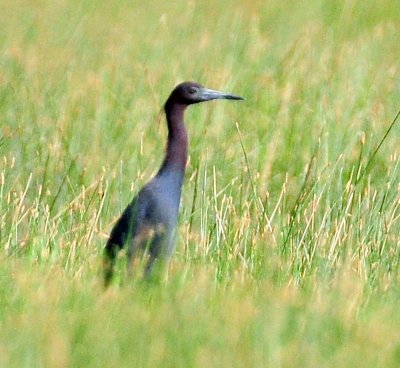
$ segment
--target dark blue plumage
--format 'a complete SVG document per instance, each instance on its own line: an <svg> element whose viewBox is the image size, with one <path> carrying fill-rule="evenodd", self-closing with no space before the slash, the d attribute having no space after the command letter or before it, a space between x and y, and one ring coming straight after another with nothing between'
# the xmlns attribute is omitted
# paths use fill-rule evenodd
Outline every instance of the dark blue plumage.
<svg viewBox="0 0 400 368"><path fill-rule="evenodd" d="M167 261L171 256L175 248L175 236L181 193L187 158L188 140L183 118L186 107L195 103L217 99L224 99L241 100L241 97L217 91L210 90L195 82L185 82L178 85L172 92L165 104L164 109L166 116L168 128L168 138L165 157L162 165L156 176L143 187L124 211L112 230L105 248L104 259L104 274L106 286L111 281L115 259L119 250L127 244L128 263L130 268L138 252L147 250L149 256L144 274L149 276L156 260Z"/></svg>

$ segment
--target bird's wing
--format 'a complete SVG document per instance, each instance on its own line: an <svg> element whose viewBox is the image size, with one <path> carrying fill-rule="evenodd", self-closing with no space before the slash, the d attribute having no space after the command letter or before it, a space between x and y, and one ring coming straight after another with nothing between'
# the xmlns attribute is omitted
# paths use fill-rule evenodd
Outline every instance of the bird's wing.
<svg viewBox="0 0 400 368"><path fill-rule="evenodd" d="M115 224L110 234L109 239L107 243L107 247L113 245L118 247L119 249L123 248L125 244L129 234L130 234L134 226L132 217L134 210L136 202L136 197L126 208L120 217Z"/></svg>
<svg viewBox="0 0 400 368"><path fill-rule="evenodd" d="M138 195L132 201L126 208L115 224L105 247L103 263L105 282L106 286L110 282L113 272L114 265L117 254L125 245L129 239L134 239L146 214L146 205L141 205Z"/></svg>

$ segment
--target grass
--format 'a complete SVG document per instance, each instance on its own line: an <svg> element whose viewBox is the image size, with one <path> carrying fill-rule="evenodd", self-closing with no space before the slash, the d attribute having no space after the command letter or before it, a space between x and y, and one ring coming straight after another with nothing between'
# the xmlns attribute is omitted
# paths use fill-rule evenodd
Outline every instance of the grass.
<svg viewBox="0 0 400 368"><path fill-rule="evenodd" d="M0 12L0 353L1 367L355 367L398 367L400 363L399 274L400 246L399 121L390 126L400 107L398 30L400 15L396 0L370 1L357 0L292 2L269 1L161 2L152 0L139 4L128 2L59 1L5 1ZM155 173L162 158L166 133L159 111L170 90L178 81L195 79L209 87L246 96L246 103L216 102L190 108L186 117L190 140L190 156L183 193L177 249L165 281L151 286L124 277L124 257L120 257L116 283L105 293L101 286L101 251L113 223L139 187Z"/></svg>

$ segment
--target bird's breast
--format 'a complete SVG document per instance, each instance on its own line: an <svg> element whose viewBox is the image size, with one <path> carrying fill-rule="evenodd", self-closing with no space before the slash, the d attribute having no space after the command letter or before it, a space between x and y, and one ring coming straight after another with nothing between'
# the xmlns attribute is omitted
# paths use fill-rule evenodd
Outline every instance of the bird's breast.
<svg viewBox="0 0 400 368"><path fill-rule="evenodd" d="M155 218L152 220L159 222L170 225L171 226L175 224L177 220L180 202L183 178L183 174L171 172L155 177L148 189L151 194L151 205L152 209L150 213L154 214Z"/></svg>

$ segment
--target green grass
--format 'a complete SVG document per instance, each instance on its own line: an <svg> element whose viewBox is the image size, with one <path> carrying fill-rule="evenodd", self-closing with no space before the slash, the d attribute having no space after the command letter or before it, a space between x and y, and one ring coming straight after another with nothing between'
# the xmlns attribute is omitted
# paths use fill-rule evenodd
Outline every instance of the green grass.
<svg viewBox="0 0 400 368"><path fill-rule="evenodd" d="M63 1L3 1L0 21L0 367L398 367L400 363L400 234L400 163L398 143L400 121L395 123L379 147L400 107L398 30L400 23L400 8L397 0L359 0L293 2L243 0L204 2L185 1L107 2ZM190 153L182 199L177 249L166 278L156 286L125 278L122 254L114 285L104 293L101 277L101 253L112 224L140 186L156 172L162 158L167 131L158 113L171 88L180 81L190 79L247 97L244 103L215 102L191 107L186 116L190 139Z"/></svg>

